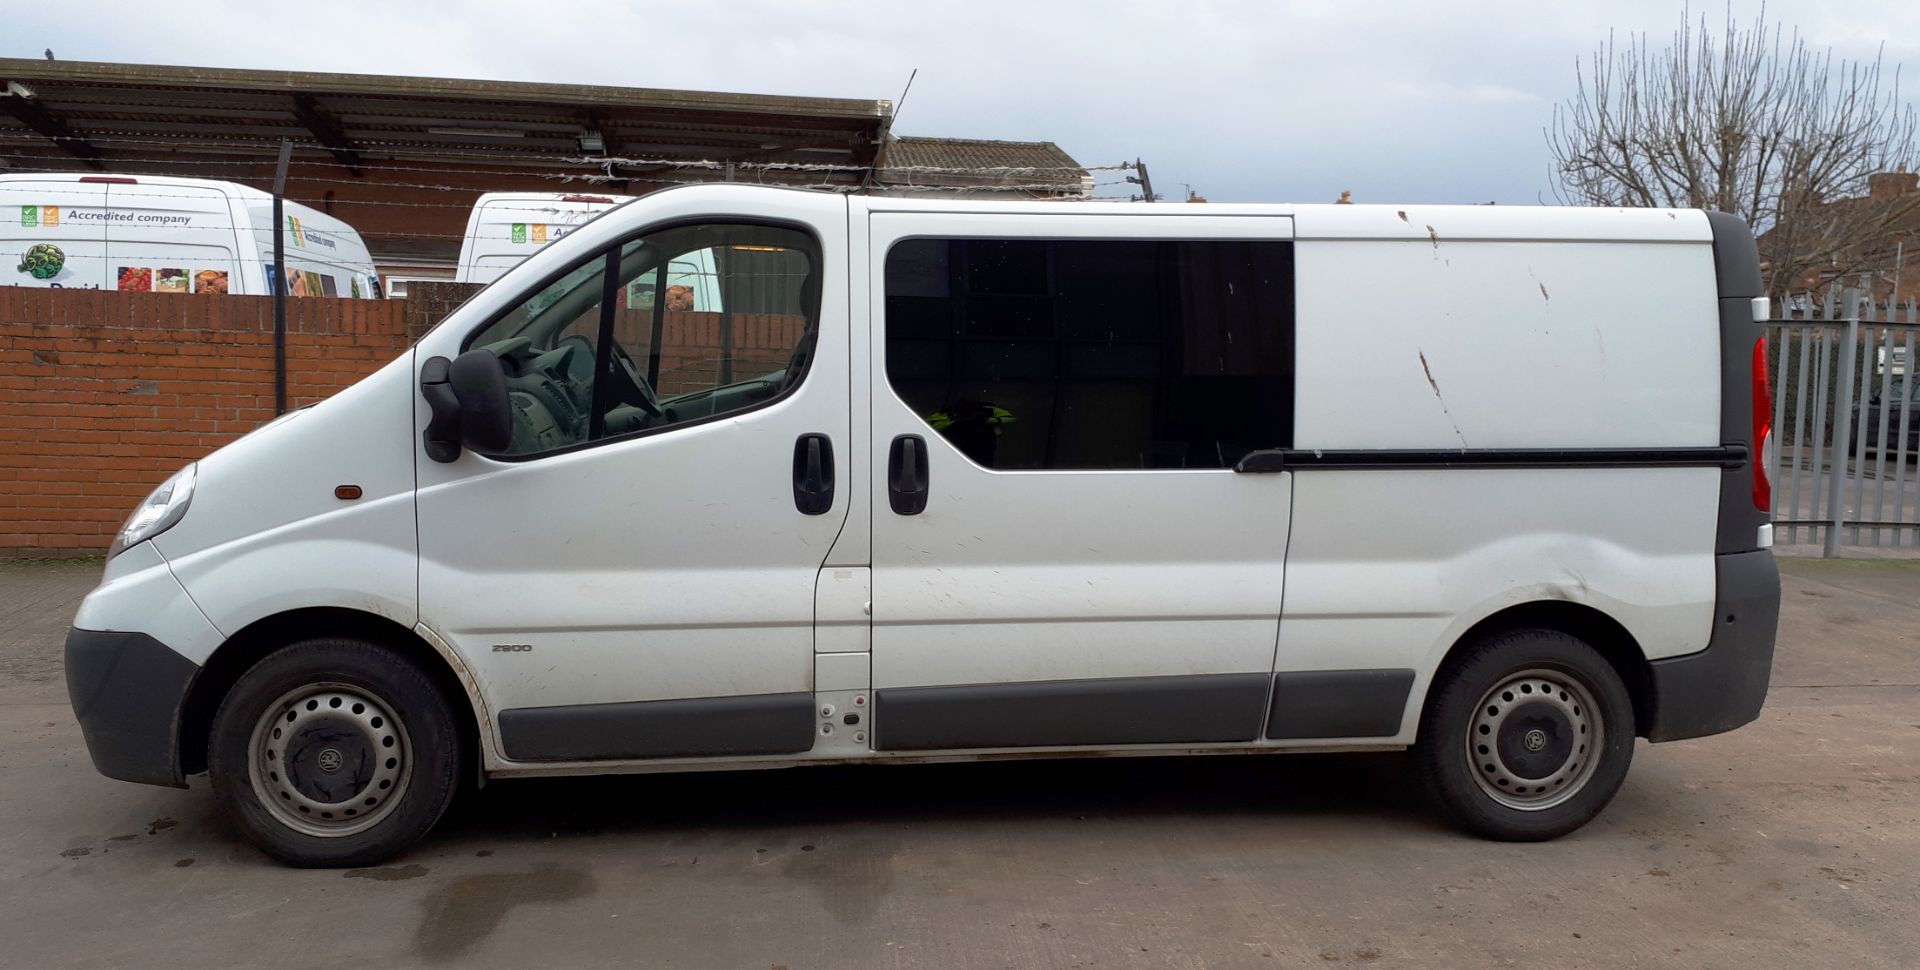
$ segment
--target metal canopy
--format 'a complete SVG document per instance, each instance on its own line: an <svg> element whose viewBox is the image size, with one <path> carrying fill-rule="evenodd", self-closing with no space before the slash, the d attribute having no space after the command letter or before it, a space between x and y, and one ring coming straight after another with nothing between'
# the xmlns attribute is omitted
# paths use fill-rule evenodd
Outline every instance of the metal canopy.
<svg viewBox="0 0 1920 970"><path fill-rule="evenodd" d="M483 191L598 191L634 194L664 185L732 177L776 184L855 186L866 182L891 118L891 102L582 85L57 61L0 58L0 170L89 170L217 178L265 187L281 140L295 147L287 194L355 224L379 258L432 264L452 260L472 201Z"/></svg>

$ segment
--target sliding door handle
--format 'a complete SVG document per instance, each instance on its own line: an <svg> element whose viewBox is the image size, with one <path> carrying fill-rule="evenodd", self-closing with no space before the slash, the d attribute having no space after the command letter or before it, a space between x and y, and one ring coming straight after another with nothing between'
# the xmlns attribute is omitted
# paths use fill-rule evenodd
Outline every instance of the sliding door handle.
<svg viewBox="0 0 1920 970"><path fill-rule="evenodd" d="M833 505L834 473L831 441L825 434L802 434L797 440L793 462L793 485L795 506L800 512L807 515L819 515L828 512Z"/></svg>
<svg viewBox="0 0 1920 970"><path fill-rule="evenodd" d="M892 440L888 465L888 485L890 505L895 514L914 515L923 511L927 504L928 486L927 449L924 441L919 435L899 435Z"/></svg>

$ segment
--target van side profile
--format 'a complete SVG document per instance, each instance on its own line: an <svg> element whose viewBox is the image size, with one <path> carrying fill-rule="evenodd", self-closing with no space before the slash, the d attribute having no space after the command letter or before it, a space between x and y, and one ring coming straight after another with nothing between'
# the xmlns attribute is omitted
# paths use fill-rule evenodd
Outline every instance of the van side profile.
<svg viewBox="0 0 1920 970"><path fill-rule="evenodd" d="M1771 446L1759 266L1751 233L1734 217L1696 211L1420 206L1146 205L890 199L718 184L665 190L617 208L525 258L374 376L183 468L132 513L67 642L69 689L97 768L113 778L178 787L203 770L242 833L294 865L364 865L402 851L431 829L466 777L1094 755L1404 749L1436 807L1465 830L1501 840L1552 839L1594 818L1622 784L1636 745L1726 732L1758 716L1768 684L1779 599L1762 452ZM637 288L683 262L711 268L712 306L639 298Z"/></svg>
<svg viewBox="0 0 1920 970"><path fill-rule="evenodd" d="M0 284L206 295L270 295L273 291L274 222L270 194L231 182L161 176L18 173L0 177ZM289 295L378 298L379 280L364 241L350 225L304 205L284 201L285 234L283 248Z"/></svg>

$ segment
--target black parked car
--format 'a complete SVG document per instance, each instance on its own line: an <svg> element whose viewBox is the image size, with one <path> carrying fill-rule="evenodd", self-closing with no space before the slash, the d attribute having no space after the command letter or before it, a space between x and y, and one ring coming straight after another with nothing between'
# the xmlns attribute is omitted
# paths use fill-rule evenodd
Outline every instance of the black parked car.
<svg viewBox="0 0 1920 970"><path fill-rule="evenodd" d="M1893 389L1896 396L1905 384L1909 396L1903 401L1893 398L1890 405L1876 393L1865 406L1855 405L1853 409L1853 429L1848 448L1850 454L1858 452L1858 444L1864 434L1869 451L1876 449L1895 453L1900 445L1899 432L1903 415L1906 421L1906 448L1910 456L1920 453L1920 379L1903 375L1893 380ZM1885 431L1880 430L1883 411L1886 419Z"/></svg>

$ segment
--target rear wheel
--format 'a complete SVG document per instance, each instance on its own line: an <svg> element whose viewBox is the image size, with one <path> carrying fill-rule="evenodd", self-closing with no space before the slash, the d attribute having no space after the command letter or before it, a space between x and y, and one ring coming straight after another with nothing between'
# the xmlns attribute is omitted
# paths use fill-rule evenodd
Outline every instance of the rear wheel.
<svg viewBox="0 0 1920 970"><path fill-rule="evenodd" d="M399 853L422 837L446 810L458 785L460 748L452 709L440 691L413 664L374 644L344 639L317 639L295 644L271 655L243 674L223 702L213 724L209 765L212 787L245 836L269 855L295 866L369 866Z"/></svg>
<svg viewBox="0 0 1920 970"><path fill-rule="evenodd" d="M1633 753L1634 723L1631 699L1612 666L1584 641L1551 629L1500 633L1470 648L1459 660L1443 669L1423 716L1416 756L1424 788L1440 812L1465 830L1505 842L1552 839L1581 827L1603 809L1622 785Z"/></svg>

